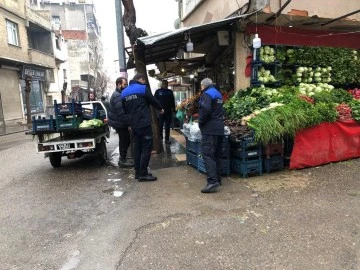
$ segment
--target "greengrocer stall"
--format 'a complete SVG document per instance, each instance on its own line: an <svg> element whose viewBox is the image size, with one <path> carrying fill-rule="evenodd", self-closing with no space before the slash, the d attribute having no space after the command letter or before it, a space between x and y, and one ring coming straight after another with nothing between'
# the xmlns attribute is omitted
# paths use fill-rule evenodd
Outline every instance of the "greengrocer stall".
<svg viewBox="0 0 360 270"><path fill-rule="evenodd" d="M237 92L225 105L227 116L233 136L241 138L238 127L241 126L250 128L254 130L255 141L263 145L282 143L290 138L294 143L292 151L288 153L290 161L289 168L294 169L314 166L353 158L360 157L360 126L359 122L360 118L360 50L351 48L277 45L263 45L251 65L251 87Z"/></svg>

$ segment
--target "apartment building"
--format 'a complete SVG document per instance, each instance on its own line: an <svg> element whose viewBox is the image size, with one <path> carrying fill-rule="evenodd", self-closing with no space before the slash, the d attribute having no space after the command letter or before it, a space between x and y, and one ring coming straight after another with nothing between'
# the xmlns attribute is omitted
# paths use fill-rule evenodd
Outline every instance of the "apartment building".
<svg viewBox="0 0 360 270"><path fill-rule="evenodd" d="M71 92L71 97L77 100L87 100L88 91L96 90L96 79L99 73L102 60L102 56L98 52L102 50L102 45L100 41L101 30L96 15L96 11L92 1L78 0L32 0L32 7L41 10L50 12L51 19L53 28L56 33L62 36L66 41L68 53L68 68L63 75L67 77L66 81Z"/></svg>
<svg viewBox="0 0 360 270"><path fill-rule="evenodd" d="M8 125L25 122L26 108L24 102L25 90L25 78L31 75L31 90L30 97L32 114L40 114L45 112L46 93L48 92L50 83L53 79L53 71L55 64L51 25L48 15L38 13L27 6L24 0L2 0L0 3L0 126Z"/></svg>

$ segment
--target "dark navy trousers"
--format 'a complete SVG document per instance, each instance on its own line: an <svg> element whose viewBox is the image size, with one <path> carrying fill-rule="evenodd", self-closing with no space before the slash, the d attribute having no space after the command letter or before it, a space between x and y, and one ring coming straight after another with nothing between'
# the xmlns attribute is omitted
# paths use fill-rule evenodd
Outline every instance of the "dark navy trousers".
<svg viewBox="0 0 360 270"><path fill-rule="evenodd" d="M221 180L221 167L220 165L222 154L223 135L210 135L202 134L202 153L205 165L206 172L207 176L207 180L208 184L212 184L217 183Z"/></svg>
<svg viewBox="0 0 360 270"><path fill-rule="evenodd" d="M145 176L149 173L147 169L150 161L151 153L153 146L153 137L151 125L141 128L136 128L132 130L133 134L134 142L134 164L135 174L138 176Z"/></svg>

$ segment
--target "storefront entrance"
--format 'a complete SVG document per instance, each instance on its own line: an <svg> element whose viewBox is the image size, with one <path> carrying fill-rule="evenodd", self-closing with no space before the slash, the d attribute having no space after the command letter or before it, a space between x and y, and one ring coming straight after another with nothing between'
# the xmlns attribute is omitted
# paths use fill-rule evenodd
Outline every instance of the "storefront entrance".
<svg viewBox="0 0 360 270"><path fill-rule="evenodd" d="M35 114L42 113L44 112L43 99L42 85L40 81L32 81L31 86L30 98L31 114ZM25 115L26 115L25 91L25 80L20 80L21 90L22 94L24 111Z"/></svg>

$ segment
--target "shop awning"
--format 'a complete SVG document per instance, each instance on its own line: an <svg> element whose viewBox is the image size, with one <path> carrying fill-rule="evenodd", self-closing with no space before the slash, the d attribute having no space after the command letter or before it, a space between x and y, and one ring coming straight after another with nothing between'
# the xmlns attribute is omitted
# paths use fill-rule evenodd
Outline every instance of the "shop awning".
<svg viewBox="0 0 360 270"><path fill-rule="evenodd" d="M163 61L166 61L175 57L180 48L184 48L187 41L185 37L189 35L194 45L194 53L201 53L206 54L209 50L210 47L214 46L215 40L217 46L217 31L226 31L231 30L231 26L240 19L247 16L237 16L218 21L196 26L192 26L179 29L173 31L140 38L137 39L137 46L141 45L145 47L145 58L146 64L151 64Z"/></svg>

